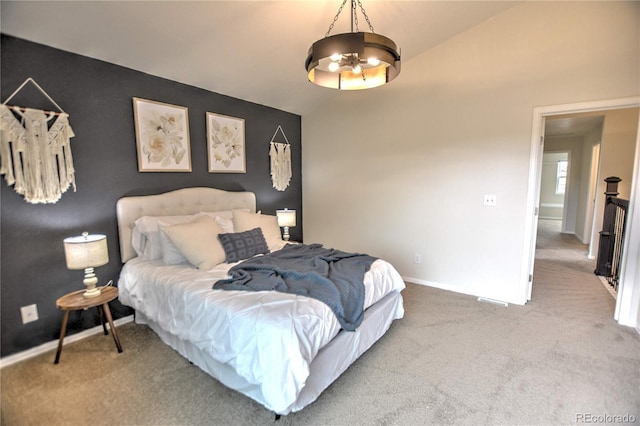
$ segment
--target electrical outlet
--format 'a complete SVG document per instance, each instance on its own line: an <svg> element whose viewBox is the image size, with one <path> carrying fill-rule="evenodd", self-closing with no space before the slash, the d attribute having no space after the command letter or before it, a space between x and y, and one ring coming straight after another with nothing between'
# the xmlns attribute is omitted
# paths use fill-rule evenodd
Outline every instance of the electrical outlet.
<svg viewBox="0 0 640 426"><path fill-rule="evenodd" d="M22 319L23 324L24 324L38 320L38 314L37 307L36 303L31 305L20 307Z"/></svg>
<svg viewBox="0 0 640 426"><path fill-rule="evenodd" d="M484 196L484 206L496 206L496 195L492 195L486 194Z"/></svg>
<svg viewBox="0 0 640 426"><path fill-rule="evenodd" d="M415 253L414 256L414 263L419 264L421 263L421 254L417 253Z"/></svg>

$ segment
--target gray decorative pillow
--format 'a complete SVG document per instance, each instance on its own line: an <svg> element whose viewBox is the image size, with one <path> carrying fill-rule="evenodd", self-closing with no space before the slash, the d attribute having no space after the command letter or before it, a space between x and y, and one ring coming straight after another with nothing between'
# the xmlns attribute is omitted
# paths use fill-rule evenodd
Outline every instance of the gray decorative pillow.
<svg viewBox="0 0 640 426"><path fill-rule="evenodd" d="M217 236L223 247L226 257L226 262L231 263L250 258L258 254L265 254L270 252L263 234L261 228L255 228L247 231L235 233L222 233Z"/></svg>

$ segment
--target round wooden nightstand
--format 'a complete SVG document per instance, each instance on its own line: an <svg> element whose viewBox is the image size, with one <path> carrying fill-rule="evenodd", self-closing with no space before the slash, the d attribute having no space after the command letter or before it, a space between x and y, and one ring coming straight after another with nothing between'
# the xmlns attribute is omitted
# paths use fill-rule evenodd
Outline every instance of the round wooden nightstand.
<svg viewBox="0 0 640 426"><path fill-rule="evenodd" d="M106 316L119 354L123 351L114 325L108 303L118 297L118 291L117 287L109 286L100 287L102 293L96 297L86 298L82 295L86 290L81 290L69 293L59 298L56 302L56 306L60 309L65 311L63 319L59 342L54 364L58 364L63 345L63 341L65 336L69 316L71 311L78 310L85 310L93 307L97 307L99 312L105 336L108 333L104 318Z"/></svg>

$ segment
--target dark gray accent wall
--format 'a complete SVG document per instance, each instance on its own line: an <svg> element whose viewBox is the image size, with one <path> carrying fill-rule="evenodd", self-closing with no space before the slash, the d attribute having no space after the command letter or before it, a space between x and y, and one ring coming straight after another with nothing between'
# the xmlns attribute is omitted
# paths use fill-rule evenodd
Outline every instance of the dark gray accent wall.
<svg viewBox="0 0 640 426"><path fill-rule="evenodd" d="M56 299L69 292L82 288L83 271L66 270L62 239L85 231L107 234L110 263L95 270L102 286L112 279L116 284L121 267L115 210L116 201L123 196L153 194L191 186L205 186L236 191L246 190L256 193L258 209L267 214L274 214L277 208L292 208L298 211L298 224L302 221L301 147L301 116L223 95L2 34L1 39L1 98L3 102L26 78L31 77L68 113L75 136L71 141L76 175L77 191L68 190L56 204L29 204L1 179L0 267L1 333L1 356L6 356L58 339L63 314L55 306ZM191 173L138 172L132 97L148 99L188 108L192 164ZM206 111L245 119L246 145L246 174L221 174L208 172L206 137ZM289 187L284 193L273 189L270 177L269 143L278 125L282 126L291 145L293 176ZM56 108L30 84L8 104L51 110ZM96 309L71 314L68 335L101 324ZM39 320L23 325L19 307L37 304ZM115 319L131 314L131 310L115 301L110 305ZM292 239L302 241L302 227L291 229Z"/></svg>

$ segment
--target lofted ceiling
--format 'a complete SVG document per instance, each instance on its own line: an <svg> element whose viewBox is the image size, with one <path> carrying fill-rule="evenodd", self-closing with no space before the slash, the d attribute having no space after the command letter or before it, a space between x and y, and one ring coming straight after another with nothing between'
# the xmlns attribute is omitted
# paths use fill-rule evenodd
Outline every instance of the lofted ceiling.
<svg viewBox="0 0 640 426"><path fill-rule="evenodd" d="M0 3L0 29L3 33L220 93L302 115L341 93L334 90L315 86L308 82L304 65L308 49L313 42L325 35L340 5L341 0L321 1L20 1L4 1ZM401 48L403 70L411 66L411 59L441 43L501 13L517 3L509 1L399 1L361 0L375 32L391 37ZM350 32L350 11L348 3L330 34ZM359 19L361 31L369 31L361 13Z"/></svg>

